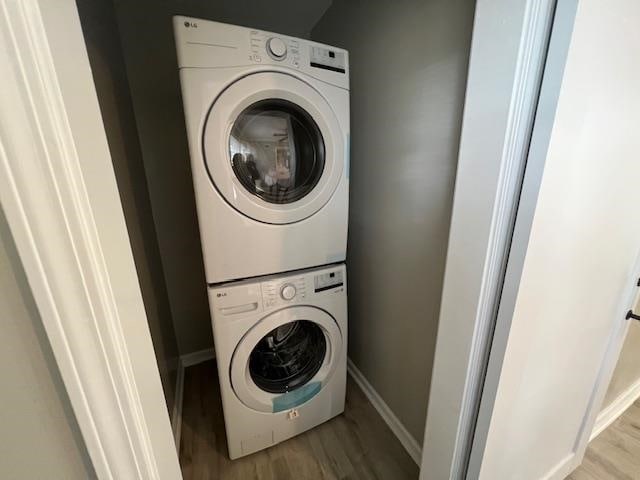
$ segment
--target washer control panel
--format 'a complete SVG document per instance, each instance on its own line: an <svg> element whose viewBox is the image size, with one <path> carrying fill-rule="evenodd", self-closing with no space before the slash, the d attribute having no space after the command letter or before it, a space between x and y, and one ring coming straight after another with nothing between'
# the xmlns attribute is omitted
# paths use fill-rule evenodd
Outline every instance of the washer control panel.
<svg viewBox="0 0 640 480"><path fill-rule="evenodd" d="M335 271L327 272L314 276L314 292L316 293L324 291L343 286L344 284L343 273L340 269Z"/></svg>
<svg viewBox="0 0 640 480"><path fill-rule="evenodd" d="M291 304L300 303L306 300L309 294L312 295L338 288L344 286L344 274L342 268L328 270L326 269L320 273L302 275L298 277L286 277L264 282L261 285L264 309L265 309Z"/></svg>
<svg viewBox="0 0 640 480"><path fill-rule="evenodd" d="M288 283L281 287L280 292L281 297L285 300L291 300L296 296L297 290L294 284Z"/></svg>
<svg viewBox="0 0 640 480"><path fill-rule="evenodd" d="M300 302L304 300L307 296L305 277L293 278L289 278L271 281L262 283L262 289L263 303L265 308L271 308L276 306Z"/></svg>
<svg viewBox="0 0 640 480"><path fill-rule="evenodd" d="M295 305L313 305L322 299L327 300L338 297L342 297L346 300L344 293L346 286L346 270L344 264L325 267L320 267L296 272L237 281L220 284L209 289L209 298L214 316L214 321L226 319L235 321L240 318L252 317L270 310L275 310Z"/></svg>

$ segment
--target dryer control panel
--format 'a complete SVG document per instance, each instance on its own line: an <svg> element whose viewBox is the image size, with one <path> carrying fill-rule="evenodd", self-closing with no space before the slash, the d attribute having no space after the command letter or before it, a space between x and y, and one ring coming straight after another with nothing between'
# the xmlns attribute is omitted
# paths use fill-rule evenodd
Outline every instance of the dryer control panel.
<svg viewBox="0 0 640 480"><path fill-rule="evenodd" d="M348 52L343 49L315 42L257 29L231 25L184 16L175 16L173 19L179 68L219 68L249 66L273 67L290 69L348 90L349 86L349 69Z"/></svg>
<svg viewBox="0 0 640 480"><path fill-rule="evenodd" d="M249 46L251 53L250 59L257 63L261 63L265 60L265 56L271 59L296 68L300 67L300 43L298 39L280 36L257 30L250 30L249 37Z"/></svg>
<svg viewBox="0 0 640 480"><path fill-rule="evenodd" d="M346 70L346 56L344 51L318 46L311 46L310 65L312 67L324 69L345 74Z"/></svg>

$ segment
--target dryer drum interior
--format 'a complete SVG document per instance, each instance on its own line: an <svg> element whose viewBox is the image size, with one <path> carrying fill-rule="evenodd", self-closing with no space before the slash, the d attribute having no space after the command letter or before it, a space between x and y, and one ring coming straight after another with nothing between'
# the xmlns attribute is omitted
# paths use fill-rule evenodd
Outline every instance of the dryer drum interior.
<svg viewBox="0 0 640 480"><path fill-rule="evenodd" d="M325 163L325 146L320 129L309 113L294 103L281 99L267 99L256 102L240 113L233 126L229 141L229 146L232 169L243 187L266 202L278 204L292 203L302 198L312 191L322 176Z"/></svg>
<svg viewBox="0 0 640 480"><path fill-rule="evenodd" d="M259 388L270 393L284 393L301 387L311 380L323 364L327 348L325 335L322 329L316 323L305 320L301 320L287 323L274 329L262 338L254 348L249 359L249 370L252 379Z"/></svg>

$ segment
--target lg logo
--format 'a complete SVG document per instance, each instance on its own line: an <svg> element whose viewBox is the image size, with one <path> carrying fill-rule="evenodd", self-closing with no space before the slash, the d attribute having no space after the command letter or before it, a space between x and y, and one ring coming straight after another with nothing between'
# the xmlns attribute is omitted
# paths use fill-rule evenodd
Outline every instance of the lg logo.
<svg viewBox="0 0 640 480"><path fill-rule="evenodd" d="M198 27L197 23L193 22L185 21L184 24L185 27L190 28L188 27L196 28Z"/></svg>
<svg viewBox="0 0 640 480"><path fill-rule="evenodd" d="M218 292L216 295L216 297L220 298L221 297L226 297L227 295L227 293L225 292Z"/></svg>

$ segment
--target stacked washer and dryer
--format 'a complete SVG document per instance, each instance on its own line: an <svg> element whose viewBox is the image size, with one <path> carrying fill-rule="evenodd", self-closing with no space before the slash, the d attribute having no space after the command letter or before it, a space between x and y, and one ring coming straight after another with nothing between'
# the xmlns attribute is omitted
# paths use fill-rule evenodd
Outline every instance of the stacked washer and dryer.
<svg viewBox="0 0 640 480"><path fill-rule="evenodd" d="M344 410L346 379L347 309L345 261L348 215L349 129L349 81L347 52L333 47L262 31L185 17L173 17L192 168L226 430L230 458L238 458L285 440L340 414Z"/></svg>

